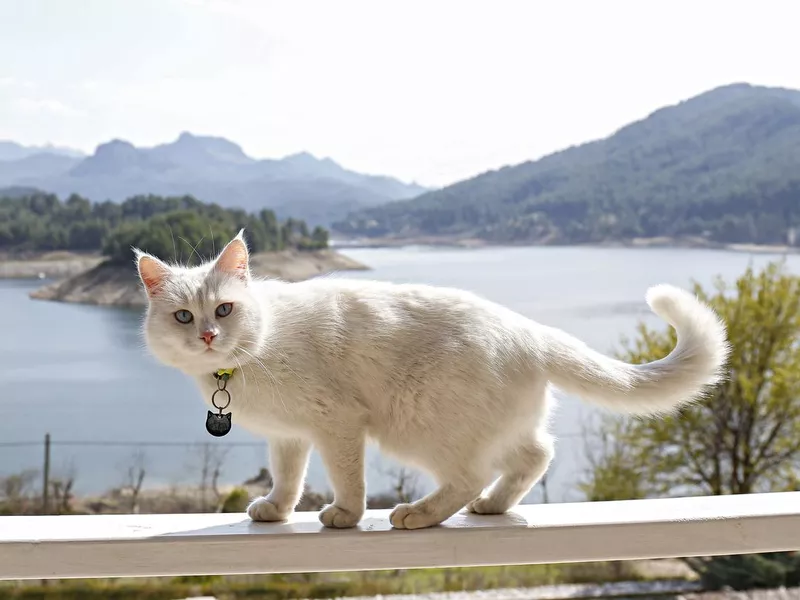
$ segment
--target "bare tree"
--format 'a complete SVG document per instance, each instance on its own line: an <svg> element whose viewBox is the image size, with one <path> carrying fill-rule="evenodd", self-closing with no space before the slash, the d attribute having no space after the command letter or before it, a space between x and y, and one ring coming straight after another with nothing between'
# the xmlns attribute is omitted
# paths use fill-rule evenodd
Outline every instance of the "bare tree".
<svg viewBox="0 0 800 600"><path fill-rule="evenodd" d="M73 463L63 469L63 474L51 478L50 483L52 501L52 511L56 514L68 514L72 512L72 501L74 497L72 492L77 474L77 470Z"/></svg>
<svg viewBox="0 0 800 600"><path fill-rule="evenodd" d="M229 449L206 443L202 445L201 450L198 456L200 473L199 492L200 492L201 510L206 511L216 507L219 503L221 498L221 494L218 488L219 480L222 471L222 467L227 456ZM209 490L213 495L213 506L209 501Z"/></svg>
<svg viewBox="0 0 800 600"><path fill-rule="evenodd" d="M406 503L414 501L422 496L419 483L419 473L403 466L387 468L382 465L378 460L372 466L383 475L392 480L390 491L371 496L368 500L368 504L373 508L388 508L400 503Z"/></svg>
<svg viewBox="0 0 800 600"><path fill-rule="evenodd" d="M549 503L548 478L548 474L549 470L544 473L540 481L540 484L542 488L542 503L546 504Z"/></svg>
<svg viewBox="0 0 800 600"><path fill-rule="evenodd" d="M419 474L415 471L410 470L402 466L395 469L388 469L385 473L394 479L393 490L399 502L403 503L407 503L417 499L421 496L419 489Z"/></svg>
<svg viewBox="0 0 800 600"><path fill-rule="evenodd" d="M138 514L140 509L139 504L139 498L140 494L146 474L146 466L147 460L146 455L142 449L135 450L130 458L130 463L127 469L125 482L123 488L129 495L129 511L134 514Z"/></svg>
<svg viewBox="0 0 800 600"><path fill-rule="evenodd" d="M38 470L27 470L20 473L6 476L0 479L0 508L4 514L16 515L23 514L30 514L33 510L36 503L35 482L39 476Z"/></svg>

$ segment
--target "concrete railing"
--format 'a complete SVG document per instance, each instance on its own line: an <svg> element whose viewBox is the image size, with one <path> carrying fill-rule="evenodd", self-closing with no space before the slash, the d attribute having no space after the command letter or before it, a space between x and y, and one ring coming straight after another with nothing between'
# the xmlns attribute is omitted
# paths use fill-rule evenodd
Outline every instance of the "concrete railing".
<svg viewBox="0 0 800 600"><path fill-rule="evenodd" d="M387 511L370 511L356 530L326 530L319 524L316 513L298 513L286 524L251 523L243 514L208 514L0 517L0 579L10 579L276 573L575 562L733 554L800 549L800 491L771 494L522 506L507 515L490 517L458 514L440 527L413 531L391 530Z"/></svg>

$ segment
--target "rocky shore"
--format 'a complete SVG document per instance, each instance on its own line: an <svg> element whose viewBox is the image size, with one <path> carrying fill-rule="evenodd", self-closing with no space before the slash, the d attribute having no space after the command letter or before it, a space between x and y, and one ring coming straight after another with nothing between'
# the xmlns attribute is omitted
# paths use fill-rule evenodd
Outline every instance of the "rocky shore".
<svg viewBox="0 0 800 600"><path fill-rule="evenodd" d="M29 297L36 299L108 306L142 306L147 303L133 265L128 266L102 262L96 258L90 268L71 273L65 278L33 291ZM337 271L366 270L367 267L335 251L328 249L315 251L284 250L280 252L255 254L251 258L251 269L256 276L274 277L289 281L300 281L316 276Z"/></svg>

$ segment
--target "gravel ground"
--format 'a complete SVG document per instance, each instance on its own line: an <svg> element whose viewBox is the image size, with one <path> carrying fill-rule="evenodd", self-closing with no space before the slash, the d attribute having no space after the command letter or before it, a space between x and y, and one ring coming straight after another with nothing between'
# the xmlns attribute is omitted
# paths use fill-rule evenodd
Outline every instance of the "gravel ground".
<svg viewBox="0 0 800 600"><path fill-rule="evenodd" d="M636 582L619 582L599 584L567 584L543 586L528 588L511 588L479 591L436 593L412 595L395 595L364 597L351 597L346 600L548 600L598 598L612 597L619 598L628 598L640 596L648 597L666 595L670 596L698 591L698 583L679 580L670 581Z"/></svg>
<svg viewBox="0 0 800 600"><path fill-rule="evenodd" d="M345 600L553 600L568 599L573 600L593 598L614 598L618 600L630 598L668 598L672 600L800 600L800 588L783 588L768 590L755 590L738 592L729 590L710 592L700 592L696 583L681 581L663 581L659 582L624 582L604 584L586 584L545 586L530 588L504 589L468 592L438 593L411 595L398 595L363 597L353 597ZM195 597L181 600L217 600L212 597Z"/></svg>

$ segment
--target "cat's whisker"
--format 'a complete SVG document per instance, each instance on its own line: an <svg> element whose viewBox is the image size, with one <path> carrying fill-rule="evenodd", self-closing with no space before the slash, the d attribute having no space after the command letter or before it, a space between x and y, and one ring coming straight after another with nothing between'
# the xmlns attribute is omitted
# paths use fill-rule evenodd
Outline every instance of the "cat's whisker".
<svg viewBox="0 0 800 600"><path fill-rule="evenodd" d="M260 394L261 389L259 383L255 367L252 363L248 361L243 364L239 361L238 357L234 357L240 367L244 372L244 367L247 367L252 375L254 375L254 378L257 392ZM237 347L234 351L234 354L241 352L252 359L258 361L259 359L251 354L245 349L241 347Z"/></svg>
<svg viewBox="0 0 800 600"><path fill-rule="evenodd" d="M278 398L285 411L288 409L279 388L278 382L274 376L261 359L253 355L248 351L240 347L238 349L253 359L254 362L260 366L263 371L272 382L273 398L274 402L275 393L278 393Z"/></svg>
<svg viewBox="0 0 800 600"><path fill-rule="evenodd" d="M262 393L261 391L261 387L256 366L249 362L242 363L237 360L242 366L242 372L247 369L252 377L250 379L254 382L256 390L257 397L261 397Z"/></svg>
<svg viewBox="0 0 800 600"><path fill-rule="evenodd" d="M283 352L279 352L278 355L284 360L280 363L299 379L305 383L308 383L308 380L295 371L291 366L289 356Z"/></svg>
<svg viewBox="0 0 800 600"><path fill-rule="evenodd" d="M201 237L197 244L193 245L187 240L183 237L179 235L179 239L183 241L191 248L192 252L190 253L189 262L190 262L193 254L197 255L199 261L202 262L203 260L199 253L198 254L197 249L204 239L205 236Z"/></svg>
<svg viewBox="0 0 800 600"><path fill-rule="evenodd" d="M233 359L236 363L239 370L242 374L243 390L246 396L247 388L247 379L243 368L241 363L239 359L236 355L235 351L231 355Z"/></svg>
<svg viewBox="0 0 800 600"><path fill-rule="evenodd" d="M178 262L177 250L173 231L171 225L169 225L169 232L170 230L171 239L173 247L173 259L176 265Z"/></svg>

